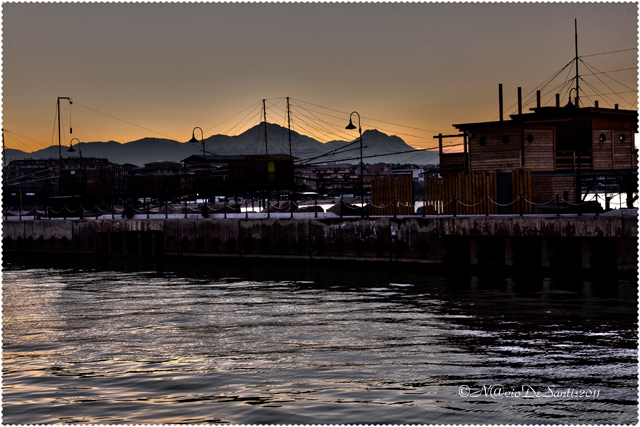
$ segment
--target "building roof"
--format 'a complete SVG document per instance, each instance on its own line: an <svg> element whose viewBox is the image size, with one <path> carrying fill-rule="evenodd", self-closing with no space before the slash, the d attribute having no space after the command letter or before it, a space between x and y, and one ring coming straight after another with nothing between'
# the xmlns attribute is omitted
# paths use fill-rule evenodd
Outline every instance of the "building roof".
<svg viewBox="0 0 640 427"><path fill-rule="evenodd" d="M532 113L516 114L509 116L511 120L484 122L453 124L452 126L462 131L481 128L500 128L505 127L520 126L524 124L551 124L554 122L564 122L582 119L602 118L606 119L627 121L636 123L637 130L638 110L628 110L604 108L586 107L576 108L572 103L564 107L547 107L531 108Z"/></svg>

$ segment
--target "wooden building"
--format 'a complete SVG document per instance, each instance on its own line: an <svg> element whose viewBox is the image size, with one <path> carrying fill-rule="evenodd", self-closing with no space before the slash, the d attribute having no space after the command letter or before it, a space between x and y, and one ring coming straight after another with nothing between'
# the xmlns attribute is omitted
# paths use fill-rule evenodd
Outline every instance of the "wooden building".
<svg viewBox="0 0 640 427"><path fill-rule="evenodd" d="M463 137L463 151L458 153L442 153L442 141L448 136L438 135L440 142L440 161L441 173L445 177L456 174L495 173L495 188L484 191L484 195L476 194L480 200L468 199L467 204L477 203L484 197L493 195L492 200L504 204L515 200L522 195L530 195L526 200L540 205L558 197L575 205L584 201L587 195L597 193L604 196L604 192L628 193L627 204L633 203L632 193L637 192L637 150L635 146L635 135L638 131L638 114L636 110L624 110L617 108L600 108L597 101L594 106L577 106L571 102L562 107L556 95L556 106L541 106L539 92L537 106L528 113L522 113L520 96L518 114L511 115L509 120L502 120L489 122L453 124L462 134L452 136ZM516 187L514 173L521 175L531 174L529 182L523 181Z"/></svg>

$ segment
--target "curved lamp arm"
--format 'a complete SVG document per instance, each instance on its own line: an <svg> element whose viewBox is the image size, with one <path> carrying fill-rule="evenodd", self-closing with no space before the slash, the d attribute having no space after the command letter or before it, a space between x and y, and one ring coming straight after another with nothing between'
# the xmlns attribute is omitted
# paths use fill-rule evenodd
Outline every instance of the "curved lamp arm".
<svg viewBox="0 0 640 427"><path fill-rule="evenodd" d="M203 141L204 140L203 133L202 129L199 127L195 127L192 132L192 137L190 141L188 142L199 142L195 137L195 130L198 129L201 131L201 141Z"/></svg>
<svg viewBox="0 0 640 427"><path fill-rule="evenodd" d="M77 151L72 147L72 142L73 140L77 140L78 142L78 144L80 144L80 140L77 138L72 138L70 141L70 146L68 150L66 151L69 152L73 152Z"/></svg>
<svg viewBox="0 0 640 427"><path fill-rule="evenodd" d="M359 113L355 111L353 111L350 115L349 123L346 127L345 129L351 130L357 128L353 125L352 120L353 113L354 115L355 113L358 117L358 129L360 134L361 134L360 117Z"/></svg>

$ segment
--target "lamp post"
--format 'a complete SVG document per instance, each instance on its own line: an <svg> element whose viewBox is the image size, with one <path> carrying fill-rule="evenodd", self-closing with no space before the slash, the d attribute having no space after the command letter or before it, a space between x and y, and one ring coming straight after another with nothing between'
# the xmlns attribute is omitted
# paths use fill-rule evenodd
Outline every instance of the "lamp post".
<svg viewBox="0 0 640 427"><path fill-rule="evenodd" d="M188 142L200 142L196 139L195 134L195 130L198 129L201 131L201 141L202 145L203 161L204 159L205 153L205 149L203 133L202 129L199 127L195 127L192 132L192 137L190 141Z"/></svg>
<svg viewBox="0 0 640 427"><path fill-rule="evenodd" d="M58 186L58 192L60 191L59 187L60 185L59 181L61 178L62 171L61 136L60 121L61 123L60 114L60 99L64 99L68 100L70 105L72 104L71 98L67 97L57 97L57 109L58 129L59 151L59 155ZM70 135L72 132L72 128L70 128Z"/></svg>
<svg viewBox="0 0 640 427"><path fill-rule="evenodd" d="M188 142L198 142L198 141L195 136L195 130L198 129L201 131L202 154L202 158L206 168L206 178L208 183L208 163L206 162L205 153L205 146L203 132L201 128L199 127L195 127L192 132L192 137L190 141ZM207 187L207 194L209 189Z"/></svg>
<svg viewBox="0 0 640 427"><path fill-rule="evenodd" d="M84 177L82 163L82 157L80 145L80 140L77 138L72 138L70 141L70 145L68 150L67 148L67 152L73 152L77 151L73 148L72 143L74 139L75 141L76 139L78 148L80 161L80 183L84 188L83 193L85 192L86 188L86 184L84 181Z"/></svg>
<svg viewBox="0 0 640 427"><path fill-rule="evenodd" d="M365 210L364 201L364 178L363 155L362 134L360 122L360 115L354 110L350 115L350 120L348 124L345 129L351 130L356 129L352 122L352 117L355 113L358 117L358 125L360 144L360 166L361 200L362 209L361 212L361 216L364 217L364 208Z"/></svg>

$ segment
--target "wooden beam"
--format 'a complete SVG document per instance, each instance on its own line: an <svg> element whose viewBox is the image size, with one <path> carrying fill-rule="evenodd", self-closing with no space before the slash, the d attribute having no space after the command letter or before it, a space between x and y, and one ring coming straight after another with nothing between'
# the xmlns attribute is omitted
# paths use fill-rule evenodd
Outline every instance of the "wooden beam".
<svg viewBox="0 0 640 427"><path fill-rule="evenodd" d="M464 136L464 132L463 134L451 135L446 135L438 134L440 135L433 136L433 139L445 138L449 138L460 137Z"/></svg>

